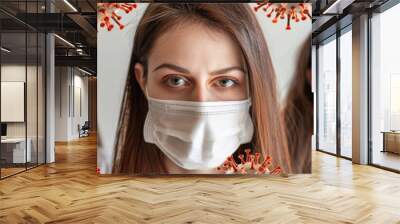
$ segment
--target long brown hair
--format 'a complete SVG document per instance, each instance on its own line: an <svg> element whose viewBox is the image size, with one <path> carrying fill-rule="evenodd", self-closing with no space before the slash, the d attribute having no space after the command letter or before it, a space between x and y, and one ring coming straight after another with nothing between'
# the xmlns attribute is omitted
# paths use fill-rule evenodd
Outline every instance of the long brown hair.
<svg viewBox="0 0 400 224"><path fill-rule="evenodd" d="M160 35L178 24L190 22L199 22L211 28L215 28L228 34L238 45L245 61L250 83L250 93L252 101L251 114L255 128L254 136L252 142L253 150L260 152L265 156L270 154L274 161L278 164L287 172L291 172L291 161L287 147L285 134L283 130L278 107L275 75L265 38L254 14L248 4L219 4L193 3L150 3L140 21L136 31L128 76L123 99L115 148L113 173L166 173L166 168L163 162L164 155L155 145L144 142L143 133L144 122L148 111L147 101L134 75L134 67L136 63L142 63L145 69L144 73L147 74L147 59L153 44Z"/></svg>
<svg viewBox="0 0 400 224"><path fill-rule="evenodd" d="M283 111L285 124L285 127L289 151L293 160L293 173L311 173L311 138L313 131L313 96L311 86L311 37L307 37L303 45L298 59L295 77L293 79L286 100L285 106Z"/></svg>

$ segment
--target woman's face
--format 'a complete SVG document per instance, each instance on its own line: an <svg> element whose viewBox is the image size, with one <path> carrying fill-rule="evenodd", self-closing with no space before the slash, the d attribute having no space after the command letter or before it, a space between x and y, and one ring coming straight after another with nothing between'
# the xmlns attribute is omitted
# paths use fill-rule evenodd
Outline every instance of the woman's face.
<svg viewBox="0 0 400 224"><path fill-rule="evenodd" d="M143 91L146 91L149 96L154 98L168 100L201 101L220 101L243 100L247 98L247 77L239 48L227 34L209 28L201 24L195 23L190 24L183 24L164 33L156 40L149 55L148 62L148 72L147 77L144 76L142 64L138 63L135 66L135 75Z"/></svg>

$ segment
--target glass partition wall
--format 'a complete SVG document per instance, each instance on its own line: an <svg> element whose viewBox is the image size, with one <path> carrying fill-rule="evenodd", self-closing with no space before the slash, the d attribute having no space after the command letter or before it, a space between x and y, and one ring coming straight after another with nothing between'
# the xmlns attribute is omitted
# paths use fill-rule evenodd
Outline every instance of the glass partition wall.
<svg viewBox="0 0 400 224"><path fill-rule="evenodd" d="M317 150L349 159L352 157L352 103L352 39L351 24L334 35L321 42L317 46L316 54L317 72L317 88L318 93L317 100Z"/></svg>
<svg viewBox="0 0 400 224"><path fill-rule="evenodd" d="M0 64L0 88L1 92L0 103L1 138L0 151L0 178L2 179L15 174L45 163L45 57L45 35L24 23L16 20L12 16L1 11L0 14L0 45L1 49ZM19 9L25 12L35 13L39 8L38 1L33 2L21 1L18 4ZM15 25L10 26L2 21L6 21Z"/></svg>
<svg viewBox="0 0 400 224"><path fill-rule="evenodd" d="M26 68L26 32L20 32L18 33L1 33L1 40L2 51L1 62L1 100L1 138L1 143L0 147L1 153L1 178L5 177L25 170L31 159L30 143L27 144L26 131L26 108L25 104L26 94L26 79L27 75Z"/></svg>

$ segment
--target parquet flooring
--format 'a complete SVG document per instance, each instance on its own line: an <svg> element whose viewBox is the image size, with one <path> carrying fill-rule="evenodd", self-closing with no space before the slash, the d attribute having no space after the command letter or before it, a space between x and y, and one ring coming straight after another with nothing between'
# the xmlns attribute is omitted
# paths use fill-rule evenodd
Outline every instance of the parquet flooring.
<svg viewBox="0 0 400 224"><path fill-rule="evenodd" d="M25 167L21 168L10 168L6 167L8 168L1 168L1 174L3 178L3 176L6 177L14 174L25 170Z"/></svg>
<svg viewBox="0 0 400 224"><path fill-rule="evenodd" d="M313 152L313 175L297 175L286 178L280 177L212 177L208 176L172 177L147 177L99 176L95 173L96 165L96 138L91 137L66 144L56 144L56 163L42 166L0 181L0 223L375 223L400 223L400 175L368 166L353 165L350 161L338 158L318 152Z"/></svg>

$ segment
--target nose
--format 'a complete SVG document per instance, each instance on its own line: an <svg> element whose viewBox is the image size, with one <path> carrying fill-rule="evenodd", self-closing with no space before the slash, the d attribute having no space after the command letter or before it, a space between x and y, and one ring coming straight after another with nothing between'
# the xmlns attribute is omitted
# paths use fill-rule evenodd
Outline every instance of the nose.
<svg viewBox="0 0 400 224"><path fill-rule="evenodd" d="M192 94L191 101L210 101L211 99L211 97L208 89L206 85L204 84L198 85L197 84L193 90Z"/></svg>

